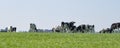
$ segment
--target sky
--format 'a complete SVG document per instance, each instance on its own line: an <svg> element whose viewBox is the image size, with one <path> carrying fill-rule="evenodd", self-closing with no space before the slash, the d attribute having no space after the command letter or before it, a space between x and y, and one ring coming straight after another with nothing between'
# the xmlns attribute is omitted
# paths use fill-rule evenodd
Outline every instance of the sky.
<svg viewBox="0 0 120 48"><path fill-rule="evenodd" d="M74 24L77 26L83 24L89 24L93 25L94 23L95 27L95 30L98 31L104 28L108 28L110 27L112 23L120 22L120 0L0 0L0 29L4 29L6 27L13 26L17 27L17 31L28 31L29 29L29 24L31 23L35 23L37 27L37 28L42 29L51 29L53 27L60 25L62 21L68 22L73 21L77 22Z"/></svg>

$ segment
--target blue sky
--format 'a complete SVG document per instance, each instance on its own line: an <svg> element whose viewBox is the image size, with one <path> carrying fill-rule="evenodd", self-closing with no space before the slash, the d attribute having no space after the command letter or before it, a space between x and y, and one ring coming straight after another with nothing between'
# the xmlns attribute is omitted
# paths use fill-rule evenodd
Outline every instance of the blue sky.
<svg viewBox="0 0 120 48"><path fill-rule="evenodd" d="M24 31L24 30L28 31L29 29L29 24L31 23L35 23L37 27L37 28L44 29L50 29L55 26L60 25L61 21L67 21L65 22L74 21L77 23L75 25L77 26L81 24L94 24L95 26L96 31L98 31L104 28L110 27L111 24L115 22L120 22L120 0L0 0L0 28L4 28L13 25L11 26L16 26L19 32L20 30Z"/></svg>

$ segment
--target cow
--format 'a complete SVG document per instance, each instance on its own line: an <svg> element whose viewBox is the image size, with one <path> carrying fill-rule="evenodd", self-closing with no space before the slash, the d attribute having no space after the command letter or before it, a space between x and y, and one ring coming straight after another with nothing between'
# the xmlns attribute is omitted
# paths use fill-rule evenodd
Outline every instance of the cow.
<svg viewBox="0 0 120 48"><path fill-rule="evenodd" d="M113 32L120 32L120 22L116 23L113 23L111 26L111 30L112 28Z"/></svg>
<svg viewBox="0 0 120 48"><path fill-rule="evenodd" d="M76 30L76 26L74 24L76 23L73 21L69 23L69 27L70 31L74 31L73 32Z"/></svg>
<svg viewBox="0 0 120 48"><path fill-rule="evenodd" d="M84 33L85 31L83 30L87 29L85 27L86 25L84 23L83 25L79 25L76 29L77 32L81 32Z"/></svg>
<svg viewBox="0 0 120 48"><path fill-rule="evenodd" d="M98 32L100 33L112 33L112 29L111 28L105 28L107 29L102 29L102 30Z"/></svg>
<svg viewBox="0 0 120 48"><path fill-rule="evenodd" d="M51 31L56 32L62 32L62 27L60 26L58 26L51 29L53 30Z"/></svg>
<svg viewBox="0 0 120 48"><path fill-rule="evenodd" d="M30 27L29 32L37 32L37 29L35 24L34 23L30 23Z"/></svg>
<svg viewBox="0 0 120 48"><path fill-rule="evenodd" d="M82 30L82 26L80 24L76 29L76 31L80 32L84 32Z"/></svg>
<svg viewBox="0 0 120 48"><path fill-rule="evenodd" d="M116 29L120 28L120 22L116 23L113 23L111 26L112 29Z"/></svg>
<svg viewBox="0 0 120 48"><path fill-rule="evenodd" d="M87 25L88 31L89 32L95 32L95 25Z"/></svg>
<svg viewBox="0 0 120 48"><path fill-rule="evenodd" d="M63 32L69 32L69 23L67 22L61 22L62 33Z"/></svg>
<svg viewBox="0 0 120 48"><path fill-rule="evenodd" d="M16 32L16 27L13 27L12 30L12 32Z"/></svg>
<svg viewBox="0 0 120 48"><path fill-rule="evenodd" d="M83 25L79 25L76 29L77 32L83 32L81 33L90 32L95 32L94 29L94 25L89 25L81 24Z"/></svg>
<svg viewBox="0 0 120 48"><path fill-rule="evenodd" d="M11 25L7 32L16 32L17 28L12 26Z"/></svg>
<svg viewBox="0 0 120 48"><path fill-rule="evenodd" d="M74 26L75 22L73 21L69 22L61 22L62 32L74 32L76 28L76 26Z"/></svg>

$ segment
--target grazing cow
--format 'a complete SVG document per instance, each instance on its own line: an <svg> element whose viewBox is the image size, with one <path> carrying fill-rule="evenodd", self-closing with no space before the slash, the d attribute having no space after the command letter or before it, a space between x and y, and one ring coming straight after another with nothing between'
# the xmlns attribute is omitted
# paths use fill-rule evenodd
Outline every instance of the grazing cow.
<svg viewBox="0 0 120 48"><path fill-rule="evenodd" d="M103 29L98 32L100 33L106 33L106 31L107 30Z"/></svg>
<svg viewBox="0 0 120 48"><path fill-rule="evenodd" d="M112 33L112 29L110 28L105 28L107 29L103 29L98 33Z"/></svg>
<svg viewBox="0 0 120 48"><path fill-rule="evenodd" d="M120 22L116 23L113 23L111 26L111 30L112 28L113 32L120 32Z"/></svg>
<svg viewBox="0 0 120 48"><path fill-rule="evenodd" d="M30 26L29 32L37 32L37 29L35 24L33 23L31 23Z"/></svg>
<svg viewBox="0 0 120 48"><path fill-rule="evenodd" d="M62 32L62 27L60 26L56 26L58 27L52 28L53 33L54 32Z"/></svg>

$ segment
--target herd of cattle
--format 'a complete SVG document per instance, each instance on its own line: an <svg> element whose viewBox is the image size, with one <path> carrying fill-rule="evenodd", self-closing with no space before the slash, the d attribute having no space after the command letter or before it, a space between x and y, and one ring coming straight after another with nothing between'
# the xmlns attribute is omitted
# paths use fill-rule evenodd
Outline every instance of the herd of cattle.
<svg viewBox="0 0 120 48"><path fill-rule="evenodd" d="M73 32L71 33L78 32L84 33L87 32L95 32L94 27L96 26L92 25L84 25L86 24L79 25L77 28L74 24L76 23L73 21L71 22L61 22L61 26L57 26L57 27L52 29L53 32Z"/></svg>
<svg viewBox="0 0 120 48"><path fill-rule="evenodd" d="M83 24L82 24L78 26L73 25L76 23L73 21L69 22L61 22L61 25L53 28L51 30L47 30L37 29L36 25L34 23L30 23L30 28L28 32L60 32L73 33L78 33L76 32L85 33L95 33L95 25ZM99 33L109 33L120 32L120 22L116 23L113 23L111 26L111 27L104 29L103 28L100 32L99 30ZM18 28L10 26L9 28L1 29L0 32L16 32L16 29Z"/></svg>
<svg viewBox="0 0 120 48"><path fill-rule="evenodd" d="M119 33L120 31L120 22L116 23L113 23L111 26L111 27L104 29L101 30L100 33L115 33L113 32Z"/></svg>
<svg viewBox="0 0 120 48"><path fill-rule="evenodd" d="M61 22L61 26L58 26L52 29L53 32L74 32L72 33L76 32L87 33L85 32L91 33L95 33L95 25L88 25L84 24L80 25L77 27L73 24L76 22L71 21L73 22ZM104 29L103 28L100 32L99 30L99 33L120 33L120 22L116 23L113 23L111 26L111 27Z"/></svg>

